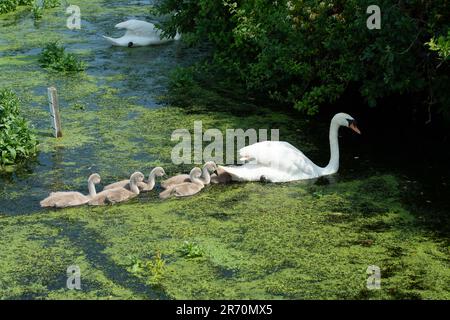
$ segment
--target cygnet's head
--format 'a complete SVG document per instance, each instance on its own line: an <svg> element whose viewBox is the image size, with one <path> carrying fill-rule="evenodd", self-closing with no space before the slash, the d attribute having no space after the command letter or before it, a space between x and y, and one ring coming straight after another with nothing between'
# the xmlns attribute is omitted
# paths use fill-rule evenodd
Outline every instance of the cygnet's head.
<svg viewBox="0 0 450 320"><path fill-rule="evenodd" d="M99 174L95 173L91 175L90 176L88 180L88 181L93 183L96 184L100 183L101 182L101 178L100 178Z"/></svg>
<svg viewBox="0 0 450 320"><path fill-rule="evenodd" d="M140 172L136 172L131 175L130 180L136 182L142 182L144 179L144 175Z"/></svg>
<svg viewBox="0 0 450 320"><path fill-rule="evenodd" d="M152 171L153 174L158 177L162 177L166 175L165 170L161 167L155 167Z"/></svg>
<svg viewBox="0 0 450 320"><path fill-rule="evenodd" d="M216 173L217 175L217 170L218 168L215 162L213 161L209 161L205 163L204 168L208 168L206 169L211 173Z"/></svg>

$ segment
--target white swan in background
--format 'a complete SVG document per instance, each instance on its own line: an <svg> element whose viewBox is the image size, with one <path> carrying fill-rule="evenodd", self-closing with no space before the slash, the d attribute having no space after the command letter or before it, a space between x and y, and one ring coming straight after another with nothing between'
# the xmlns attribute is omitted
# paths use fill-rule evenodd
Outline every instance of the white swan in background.
<svg viewBox="0 0 450 320"><path fill-rule="evenodd" d="M96 196L95 184L101 183L100 176L97 174L92 174L88 180L89 196L84 195L79 192L53 192L45 199L40 202L41 207L47 207L64 208L68 207L79 206L88 203L92 198Z"/></svg>
<svg viewBox="0 0 450 320"><path fill-rule="evenodd" d="M137 20L127 20L116 25L115 28L122 29L126 29L125 35L120 38L114 38L102 36L107 40L113 45L117 46L128 47L130 48L133 47L162 44L171 41L175 40L179 40L181 36L178 32L174 38L164 38L162 35L162 31L156 28L154 24L145 21Z"/></svg>
<svg viewBox="0 0 450 320"><path fill-rule="evenodd" d="M209 161L204 164L202 172L200 179L204 185L209 185L211 181L211 177L210 173L216 172L218 168L215 162L211 161ZM182 174L170 178L166 180L161 183L161 187L165 189L169 189L175 186L185 182L191 182L190 177L190 175L186 174Z"/></svg>
<svg viewBox="0 0 450 320"><path fill-rule="evenodd" d="M146 192L151 191L154 187L156 183L156 177L162 177L166 174L163 168L161 167L155 167L150 173L147 182L139 182L137 186L141 192ZM130 190L130 181L131 180L127 179L126 180L122 180L105 186L103 190L108 190L118 188L125 188L129 190Z"/></svg>
<svg viewBox="0 0 450 320"><path fill-rule="evenodd" d="M331 157L327 167L320 167L315 164L299 150L287 142L277 141L270 141L260 142L243 148L239 150L241 161L251 161L241 166L229 166L227 167L219 166L219 168L231 175L232 180L239 181L259 181L263 178L271 182L285 182L315 178L336 173L339 168L339 156L338 131L341 126L348 127L359 134L360 132L356 125L355 119L346 113L338 113L333 118L330 125L329 136Z"/></svg>
<svg viewBox="0 0 450 320"><path fill-rule="evenodd" d="M189 177L189 182L184 182L180 184L172 186L159 194L160 199L166 199L172 196L179 197L185 197L194 195L201 191L204 187L203 181L200 179L202 174L202 169L196 167L191 170Z"/></svg>
<svg viewBox="0 0 450 320"><path fill-rule="evenodd" d="M122 187L117 188L113 189L104 190L89 200L87 204L96 206L100 205L113 204L123 202L131 199L139 195L140 191L137 185L144 180L144 175L140 172L136 172L131 175L130 180L130 190Z"/></svg>

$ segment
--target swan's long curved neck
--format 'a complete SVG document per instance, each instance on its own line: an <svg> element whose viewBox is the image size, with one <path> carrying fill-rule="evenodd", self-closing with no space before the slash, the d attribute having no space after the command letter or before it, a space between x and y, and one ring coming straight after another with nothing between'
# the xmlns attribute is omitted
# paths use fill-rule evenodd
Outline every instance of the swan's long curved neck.
<svg viewBox="0 0 450 320"><path fill-rule="evenodd" d="M97 193L96 190L94 182L91 180L89 180L88 183L89 196L93 198L94 197L95 197Z"/></svg>
<svg viewBox="0 0 450 320"><path fill-rule="evenodd" d="M202 181L203 179L202 183L206 185L210 184L211 178L208 168L205 166L204 165L202 172Z"/></svg>
<svg viewBox="0 0 450 320"><path fill-rule="evenodd" d="M130 178L130 190L134 193L139 195L140 191L137 185L137 183L136 178L132 178L131 180Z"/></svg>
<svg viewBox="0 0 450 320"><path fill-rule="evenodd" d="M339 167L339 148L338 137L339 125L336 123L332 121L330 125L329 137L330 149L330 160L328 164L325 168L322 168L322 175L326 175L335 173L338 171Z"/></svg>
<svg viewBox="0 0 450 320"><path fill-rule="evenodd" d="M197 176L191 176L190 178L191 182L199 185L204 186L204 184L202 180Z"/></svg>
<svg viewBox="0 0 450 320"><path fill-rule="evenodd" d="M149 189L153 189L156 183L156 175L153 169L150 174L147 182L147 186Z"/></svg>

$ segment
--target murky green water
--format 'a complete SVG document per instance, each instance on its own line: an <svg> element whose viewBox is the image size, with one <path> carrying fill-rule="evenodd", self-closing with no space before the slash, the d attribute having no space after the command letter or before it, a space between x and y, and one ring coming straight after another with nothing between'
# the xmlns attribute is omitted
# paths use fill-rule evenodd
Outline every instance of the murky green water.
<svg viewBox="0 0 450 320"><path fill-rule="evenodd" d="M121 35L114 28L115 24L129 18L145 19L148 14L148 4L141 2L130 3L126 1L113 3L96 1L82 3L82 30L73 32L65 27L66 16L63 8L48 10L41 23L35 25L29 13L24 11L2 17L1 66L0 86L13 88L22 99L23 112L39 132L41 144L41 151L35 163L29 163L12 173L2 173L2 182L0 192L3 213L14 214L29 213L38 210L38 203L49 191L61 188L85 190L85 179L91 172L98 171L110 176L127 175L133 169L148 170L158 158L141 133L152 126L152 118L146 123L137 120L146 110L162 107L161 98L166 93L167 77L176 66L188 65L203 56L201 50L187 48L177 41L163 46L129 49L111 47L100 35ZM83 75L68 76L53 74L42 69L37 62L37 56L45 43L56 38L66 45L67 51L78 53L89 66ZM46 99L47 87L55 85L59 91L64 138L59 141L51 138L51 122ZM159 128L152 134L162 139L170 138L170 134L163 135ZM17 200L22 204L17 206Z"/></svg>
<svg viewBox="0 0 450 320"><path fill-rule="evenodd" d="M128 298L263 298L267 299L318 298L448 298L449 264L448 229L441 224L448 205L448 169L445 164L448 154L430 159L425 155L434 149L413 150L415 145L394 144L394 139L373 139L376 125L361 124L371 138L357 137L346 131L341 132L341 168L339 174L327 179L278 185L254 183L209 187L198 196L188 199L161 202L154 191L124 205L100 208L84 207L59 211L41 210L38 203L52 191L67 190L86 191L86 177L97 171L105 184L122 179L138 169L146 173L154 166L161 165L171 174L188 171L190 166L174 166L170 160L172 131L181 128L193 129L194 121L202 121L204 130L211 128L280 128L280 137L297 146L319 164L325 164L329 156L327 136L328 124L319 124L254 105L243 115L225 112L216 104L242 103L221 97L207 96L207 91L195 91L189 110L165 105L169 73L176 67L192 64L206 54L205 50L188 48L181 42L160 46L130 49L110 47L100 35L121 35L112 28L117 23L130 18L147 19L149 1L80 1L83 29L71 32L65 26L66 17L62 8L47 10L41 23L35 24L26 9L0 17L0 87L12 87L21 98L23 113L36 128L41 143L38 157L33 161L0 173L0 298ZM36 58L46 42L59 39L69 50L78 54L90 65L84 74L73 76L57 75L41 69ZM52 139L46 88L52 85L59 90L64 138ZM74 263L83 269L83 290L79 292L65 290L66 268ZM368 291L365 287L367 265L379 265L383 273L383 291ZM153 261L158 251L165 262L162 278L155 278L155 270L133 271L133 263ZM185 241L195 243L202 253L200 257L188 258L181 252ZM243 99L242 106L248 108L248 102Z"/></svg>

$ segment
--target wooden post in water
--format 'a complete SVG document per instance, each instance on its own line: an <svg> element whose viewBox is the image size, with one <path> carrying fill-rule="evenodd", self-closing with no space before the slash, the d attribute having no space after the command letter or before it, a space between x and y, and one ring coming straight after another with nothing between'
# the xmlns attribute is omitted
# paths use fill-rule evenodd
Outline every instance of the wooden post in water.
<svg viewBox="0 0 450 320"><path fill-rule="evenodd" d="M54 130L54 134L56 138L62 137L61 120L60 118L59 105L56 87L49 87L48 90L48 98L51 115L53 121L52 122Z"/></svg>

